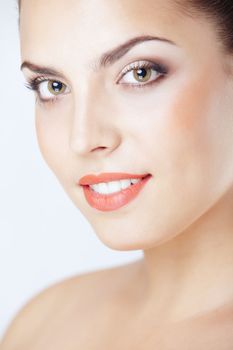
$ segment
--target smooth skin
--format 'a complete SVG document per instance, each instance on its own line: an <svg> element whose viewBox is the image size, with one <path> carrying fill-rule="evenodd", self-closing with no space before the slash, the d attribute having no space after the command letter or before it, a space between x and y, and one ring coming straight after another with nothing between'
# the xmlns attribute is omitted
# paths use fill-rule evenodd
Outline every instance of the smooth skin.
<svg viewBox="0 0 233 350"><path fill-rule="evenodd" d="M215 24L204 17L193 18L181 12L173 0L115 0L107 1L23 0L20 17L20 30L22 61L56 70L58 74L42 75L32 71L32 66L24 65L23 72L27 80L42 76L48 80L63 82L63 89L55 97L46 81L42 83L36 99L36 128L40 149L45 160L73 202L90 223L101 241L112 249L121 250L143 249L143 259L127 265L76 276L53 286L34 298L18 315L7 332L1 350L57 350L90 349L178 350L231 350L233 342L233 123L233 57L226 53L217 38ZM104 172L150 173L152 177L138 197L127 205L115 211L101 212L89 206L77 181L86 174L98 174ZM105 53L132 38L143 35L162 37L174 43L152 40L139 43L110 65L98 69L97 60ZM130 71L122 77L123 68L137 61L163 63L169 70L161 80L154 70L149 81L143 87ZM41 101L42 97L50 100Z"/></svg>

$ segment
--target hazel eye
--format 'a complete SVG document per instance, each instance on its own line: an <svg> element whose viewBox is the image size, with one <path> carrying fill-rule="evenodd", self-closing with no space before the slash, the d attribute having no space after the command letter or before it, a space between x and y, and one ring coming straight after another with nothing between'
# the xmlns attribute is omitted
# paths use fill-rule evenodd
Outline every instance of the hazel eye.
<svg viewBox="0 0 233 350"><path fill-rule="evenodd" d="M66 88L65 84L61 83L63 82L57 81L48 81L47 83L48 89L51 94L58 95L64 92Z"/></svg>
<svg viewBox="0 0 233 350"><path fill-rule="evenodd" d="M147 82L150 78L152 74L152 69L150 68L140 68L138 69L134 69L133 71L133 75L135 79L139 82Z"/></svg>
<svg viewBox="0 0 233 350"><path fill-rule="evenodd" d="M117 81L118 84L126 85L134 87L141 87L157 82L160 77L165 76L168 72L167 68L164 65L153 62L147 61L137 61L130 64L124 68L119 79Z"/></svg>
<svg viewBox="0 0 233 350"><path fill-rule="evenodd" d="M71 92L70 91L66 84L62 83L61 81L45 79L43 78L38 78L29 83L28 87L36 91L39 97L42 102L54 101L59 95L63 95L69 92Z"/></svg>
<svg viewBox="0 0 233 350"><path fill-rule="evenodd" d="M71 92L71 88L62 82L58 80L54 80L41 76L42 77L38 77L30 79L26 85L26 87L36 92L40 102L45 103L50 102L54 102L59 98Z"/></svg>
<svg viewBox="0 0 233 350"><path fill-rule="evenodd" d="M59 81L51 80L46 80L42 82L41 81L38 87L38 91L42 99L49 99L53 96L57 96L66 92L67 88L67 86L63 83Z"/></svg>

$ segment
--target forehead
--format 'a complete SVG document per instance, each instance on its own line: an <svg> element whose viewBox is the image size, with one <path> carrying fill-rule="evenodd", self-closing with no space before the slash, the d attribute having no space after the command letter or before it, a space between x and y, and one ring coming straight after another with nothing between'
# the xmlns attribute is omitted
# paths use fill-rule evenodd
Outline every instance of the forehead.
<svg viewBox="0 0 233 350"><path fill-rule="evenodd" d="M87 21L91 19L94 23L101 20L107 22L111 19L119 21L127 19L130 21L137 21L143 18L146 20L154 20L157 12L158 16L157 20L163 15L172 17L175 13L177 8L174 0L144 0L143 2L140 0L113 0L109 1L105 0L95 0L91 1L81 0L76 1L74 0L27 0L23 0L21 5L22 9L21 17L25 14L29 14L33 15L33 22L38 19L39 20L43 19L44 15L47 19L49 14L52 17L60 18L64 21L79 20L78 25L87 24ZM30 16L25 18L30 22ZM106 17L107 14L110 17ZM101 24L104 25L103 21Z"/></svg>
<svg viewBox="0 0 233 350"><path fill-rule="evenodd" d="M88 60L101 55L101 53L108 50L132 37L143 35L153 35L163 37L175 42L179 46L193 47L192 39L197 36L199 41L203 36L203 29L197 24L196 20L182 14L172 0L110 0L96 0L91 1L81 0L23 0L21 6L20 28L21 42L21 47L23 59L30 59L40 63L53 64L56 59L64 62L68 60Z"/></svg>
<svg viewBox="0 0 233 350"><path fill-rule="evenodd" d="M20 21L21 39L27 39L28 43L32 41L36 42L43 40L45 41L48 36L56 41L65 37L70 40L72 38L79 42L84 42L89 40L93 41L93 37L98 40L105 42L110 37L118 36L136 28L141 33L148 29L156 27L159 35L159 31L163 32L170 29L174 30L174 19L180 18L174 9L171 1L165 0L143 0L126 0L101 0L95 1L77 0L24 0L22 4Z"/></svg>

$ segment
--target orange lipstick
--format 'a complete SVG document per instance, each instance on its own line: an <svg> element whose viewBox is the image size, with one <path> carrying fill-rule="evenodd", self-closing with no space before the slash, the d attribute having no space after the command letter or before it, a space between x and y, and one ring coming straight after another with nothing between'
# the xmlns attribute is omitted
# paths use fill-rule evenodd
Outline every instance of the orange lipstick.
<svg viewBox="0 0 233 350"><path fill-rule="evenodd" d="M141 174L141 175L122 173L103 173L99 175L87 175L81 178L78 183L80 185L83 187L84 194L86 199L90 206L101 211L111 211L116 210L126 205L134 199L135 199L151 177L151 174ZM93 189L93 185L96 185L102 183L106 183L121 180L138 180L138 181L130 184L127 188L121 189L113 193L100 193Z"/></svg>

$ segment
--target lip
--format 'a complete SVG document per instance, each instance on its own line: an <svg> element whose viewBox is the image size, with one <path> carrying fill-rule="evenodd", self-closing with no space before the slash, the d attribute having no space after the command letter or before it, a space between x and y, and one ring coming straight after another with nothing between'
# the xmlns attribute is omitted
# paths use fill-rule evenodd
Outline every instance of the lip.
<svg viewBox="0 0 233 350"><path fill-rule="evenodd" d="M105 182L116 181L126 179L138 179L143 178L149 175L150 174L144 174L136 175L138 174L120 173L102 173L98 175L91 175L93 174L87 175L85 176L80 179L78 184L83 186L84 185L91 185L100 183Z"/></svg>
<svg viewBox="0 0 233 350"><path fill-rule="evenodd" d="M104 173L97 176L95 175L88 175L83 177L79 180L79 184L83 187L84 194L87 201L90 206L101 211L113 211L118 209L126 205L130 202L136 198L151 177L151 174L144 174L140 175L121 173ZM98 193L91 189L89 185L105 182L121 180L123 179L142 179L138 183L134 184L127 188L115 193L109 194L102 194Z"/></svg>

